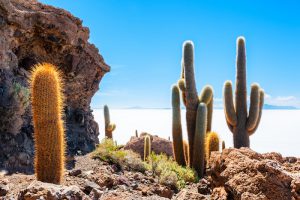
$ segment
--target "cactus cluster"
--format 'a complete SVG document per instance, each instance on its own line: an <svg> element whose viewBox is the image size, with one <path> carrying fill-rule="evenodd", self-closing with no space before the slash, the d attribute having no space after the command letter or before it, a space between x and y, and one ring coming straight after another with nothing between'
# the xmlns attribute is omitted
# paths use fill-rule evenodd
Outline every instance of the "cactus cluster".
<svg viewBox="0 0 300 200"><path fill-rule="evenodd" d="M194 71L194 44L190 41L186 41L183 45L183 54L181 76L178 82L178 86L173 86L172 91L173 122L173 148L176 161L181 165L187 165L196 169L200 177L203 175L204 159L205 159L204 146L205 134L211 130L213 106L213 90L211 86L205 86L198 97L196 86ZM189 158L185 159L185 154L183 149L181 120L179 90L180 88L184 106L186 106L186 119L188 138L188 151ZM205 128L203 133L203 128ZM196 158L194 162L194 157Z"/></svg>
<svg viewBox="0 0 300 200"><path fill-rule="evenodd" d="M109 109L107 105L105 105L104 108L104 112L105 128L105 137L109 139L113 139L112 131L113 132L115 130L116 126L115 124L110 122L110 116Z"/></svg>
<svg viewBox="0 0 300 200"><path fill-rule="evenodd" d="M31 84L32 104L33 121L34 129L35 153L35 170L36 176L38 181L53 183L57 184L61 183L64 171L65 155L65 147L64 124L62 119L63 107L63 102L62 83L60 74L53 65L45 63L46 64L40 64L36 66L32 74Z"/></svg>
<svg viewBox="0 0 300 200"><path fill-rule="evenodd" d="M253 134L256 130L259 124L261 118L264 101L264 91L260 88L258 84L252 84L251 89L249 115L247 109L247 99L246 76L246 59L245 40L243 37L239 37L237 40L236 77L235 102L235 105L233 99L232 84L230 81L226 81L224 85L224 108L226 119L227 124L230 130L233 134L233 142L235 148L246 147L250 147L249 136Z"/></svg>

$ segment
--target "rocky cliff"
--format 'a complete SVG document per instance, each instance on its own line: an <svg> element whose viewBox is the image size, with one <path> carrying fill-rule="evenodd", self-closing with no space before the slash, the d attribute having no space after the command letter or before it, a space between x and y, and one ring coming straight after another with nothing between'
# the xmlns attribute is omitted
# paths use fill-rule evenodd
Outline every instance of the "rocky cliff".
<svg viewBox="0 0 300 200"><path fill-rule="evenodd" d="M98 140L99 131L97 123L94 120L90 106L91 99L97 90L102 76L111 69L104 61L97 48L88 42L89 36L89 29L82 26L82 21L64 10L45 5L33 0L0 0L0 120L0 168L12 171L32 172L32 167L34 150L33 141L33 130L31 116L30 94L28 88L30 76L30 72L34 64L42 62L49 62L56 65L63 73L65 88L65 116L67 136L68 155L84 154L93 150Z"/></svg>

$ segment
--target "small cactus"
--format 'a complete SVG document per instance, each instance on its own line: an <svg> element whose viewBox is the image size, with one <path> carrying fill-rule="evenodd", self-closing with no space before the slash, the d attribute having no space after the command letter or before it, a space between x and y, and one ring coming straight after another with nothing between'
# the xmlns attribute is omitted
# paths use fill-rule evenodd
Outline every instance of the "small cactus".
<svg viewBox="0 0 300 200"><path fill-rule="evenodd" d="M206 152L207 161L209 159L212 151L219 151L219 137L217 133L215 132L209 132L206 137L206 143L205 141L206 148L205 152Z"/></svg>
<svg viewBox="0 0 300 200"><path fill-rule="evenodd" d="M151 139L149 135L146 135L144 138L144 161L148 161L148 157L150 156L151 152Z"/></svg>
<svg viewBox="0 0 300 200"><path fill-rule="evenodd" d="M105 105L104 107L104 111L105 127L105 137L109 139L112 139L113 138L112 133L115 130L116 126L116 125L110 122L110 118L109 109L107 105Z"/></svg>
<svg viewBox="0 0 300 200"><path fill-rule="evenodd" d="M194 139L193 164L192 166L196 171L199 177L199 178L203 178L204 174L205 166L205 138L206 132L207 126L206 128L207 122L207 108L205 103L200 103L197 109L196 122L195 135Z"/></svg>
<svg viewBox="0 0 300 200"><path fill-rule="evenodd" d="M35 170L36 176L39 181L57 184L61 183L64 171L65 155L65 144L64 127L62 118L63 108L63 104L62 81L59 73L53 65L45 63L37 65L32 73L31 83L32 107L34 131L35 149Z"/></svg>
<svg viewBox="0 0 300 200"><path fill-rule="evenodd" d="M180 95L178 86L174 85L172 89L172 128L173 144L173 148L174 156L176 161L179 165L184 166L186 165L185 160L184 152L183 147L182 131L181 118L180 98Z"/></svg>
<svg viewBox="0 0 300 200"><path fill-rule="evenodd" d="M250 109L248 115L247 108L247 100L246 77L246 58L245 41L243 37L239 37L237 40L237 56L236 69L237 73L236 77L235 106L233 100L232 84L230 81L226 81L224 87L224 107L226 119L229 128L233 134L233 142L235 148L246 147L250 147L249 136L255 132L258 127L262 113L263 106L264 102L264 91L260 88L258 84L252 84L251 88L250 103Z"/></svg>

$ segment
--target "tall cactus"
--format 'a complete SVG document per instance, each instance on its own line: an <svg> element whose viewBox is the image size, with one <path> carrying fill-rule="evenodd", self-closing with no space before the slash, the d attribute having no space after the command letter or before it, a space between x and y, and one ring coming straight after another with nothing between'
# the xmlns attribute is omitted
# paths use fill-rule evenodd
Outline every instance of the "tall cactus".
<svg viewBox="0 0 300 200"><path fill-rule="evenodd" d="M211 126L213 106L213 91L211 86L205 86L198 97L196 86L194 71L194 44L190 41L186 41L183 45L183 53L182 68L181 77L178 83L179 87L182 92L183 101L186 107L186 119L188 136L189 150L190 159L189 160L189 164L191 167L193 162L194 148L194 139L195 135L196 123L197 109L200 102L204 103L208 106L207 119L206 132L211 131Z"/></svg>
<svg viewBox="0 0 300 200"><path fill-rule="evenodd" d="M144 138L144 161L147 161L149 156L150 156L151 152L151 139L149 135L146 135Z"/></svg>
<svg viewBox="0 0 300 200"><path fill-rule="evenodd" d="M206 156L207 160L209 159L212 151L219 151L219 144L220 146L219 138L218 134L215 132L209 132L206 137L206 141L205 144L206 148L205 153L206 151Z"/></svg>
<svg viewBox="0 0 300 200"><path fill-rule="evenodd" d="M112 139L113 138L112 133L115 130L116 126L115 124L110 122L110 116L109 109L107 105L105 105L104 108L104 112L105 128L105 137L109 139Z"/></svg>
<svg viewBox="0 0 300 200"><path fill-rule="evenodd" d="M176 161L179 165L185 166L186 165L185 160L183 145L182 132L181 117L180 98L179 90L178 86L174 85L172 89L172 110L173 114L172 125L173 147L174 156Z"/></svg>
<svg viewBox="0 0 300 200"><path fill-rule="evenodd" d="M65 153L65 144L64 127L62 118L63 108L63 101L62 84L59 72L56 69L53 65L47 63L36 65L32 75L31 83L32 105L33 121L34 129L35 151L35 170L36 176L39 181L57 184L61 183L64 171Z"/></svg>
<svg viewBox="0 0 300 200"><path fill-rule="evenodd" d="M204 174L205 164L205 138L207 126L207 108L205 103L200 103L197 109L196 120L195 134L194 141L193 146L194 144L194 149L193 153L194 153L193 157L193 161L192 165L193 167L196 171L200 179L201 178L202 178Z"/></svg>
<svg viewBox="0 0 300 200"><path fill-rule="evenodd" d="M237 54L236 69L237 73L236 78L235 105L233 101L232 83L230 81L226 81L224 87L224 109L227 123L229 128L233 134L233 142L235 148L246 147L250 146L249 136L253 134L256 130L259 124L262 113L262 110L264 102L264 91L260 88L258 84L252 84L251 88L250 103L250 109L248 115L247 108L247 100L246 77L246 59L245 40L242 36L237 39Z"/></svg>

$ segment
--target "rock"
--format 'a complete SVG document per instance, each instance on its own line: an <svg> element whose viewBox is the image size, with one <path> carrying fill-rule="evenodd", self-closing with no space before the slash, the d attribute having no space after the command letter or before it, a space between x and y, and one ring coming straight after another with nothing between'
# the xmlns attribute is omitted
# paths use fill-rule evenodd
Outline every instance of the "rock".
<svg viewBox="0 0 300 200"><path fill-rule="evenodd" d="M3 196L4 196L8 193L9 189L8 185L0 184L0 197Z"/></svg>
<svg viewBox="0 0 300 200"><path fill-rule="evenodd" d="M82 172L82 170L80 169L73 169L75 170L71 170L69 173L70 176L77 176L81 174Z"/></svg>
<svg viewBox="0 0 300 200"><path fill-rule="evenodd" d="M184 189L180 191L175 198L172 199L177 200L210 200L210 196L205 195L197 193L198 192L194 192L187 189Z"/></svg>
<svg viewBox="0 0 300 200"><path fill-rule="evenodd" d="M33 65L42 62L49 62L57 66L61 71L63 75L65 86L64 90L65 96L65 112L68 155L85 154L92 151L97 143L99 134L98 125L94 120L90 106L91 99L98 89L102 76L111 69L104 61L97 48L88 42L89 36L89 29L82 26L82 21L64 10L41 4L35 0L0 0L0 117L0 169L6 169L10 172L16 171L29 173L33 171L33 155L34 151L33 138L33 131L31 115L31 107L29 99L28 81Z"/></svg>
<svg viewBox="0 0 300 200"><path fill-rule="evenodd" d="M168 140L161 138L160 137L151 135L147 133L144 133L140 134L140 137L132 137L128 143L124 146L124 149L132 150L140 155L142 159L144 156L144 139L145 135L150 135L151 141L151 150L157 154L164 153L169 156L173 156L173 153L172 142Z"/></svg>
<svg viewBox="0 0 300 200"><path fill-rule="evenodd" d="M78 186L66 186L58 185L36 181L34 181L25 189L21 191L18 197L19 200L32 200L45 199L58 200L63 199L70 200L91 199L81 191Z"/></svg>
<svg viewBox="0 0 300 200"><path fill-rule="evenodd" d="M229 199L267 199L282 200L299 199L299 180L296 178L299 177L299 170L300 162L295 162L292 166L288 159L284 159L280 154L276 153L260 154L248 148L243 148L239 149L225 149L222 153L216 152L212 153L208 165L208 172L211 178L211 184L215 187L223 187L225 191L223 197L227 193ZM213 194L222 193L214 189Z"/></svg>
<svg viewBox="0 0 300 200"><path fill-rule="evenodd" d="M211 199L214 200L227 200L228 198L227 192L225 191L224 187L216 187L218 188L214 188L211 195Z"/></svg>

